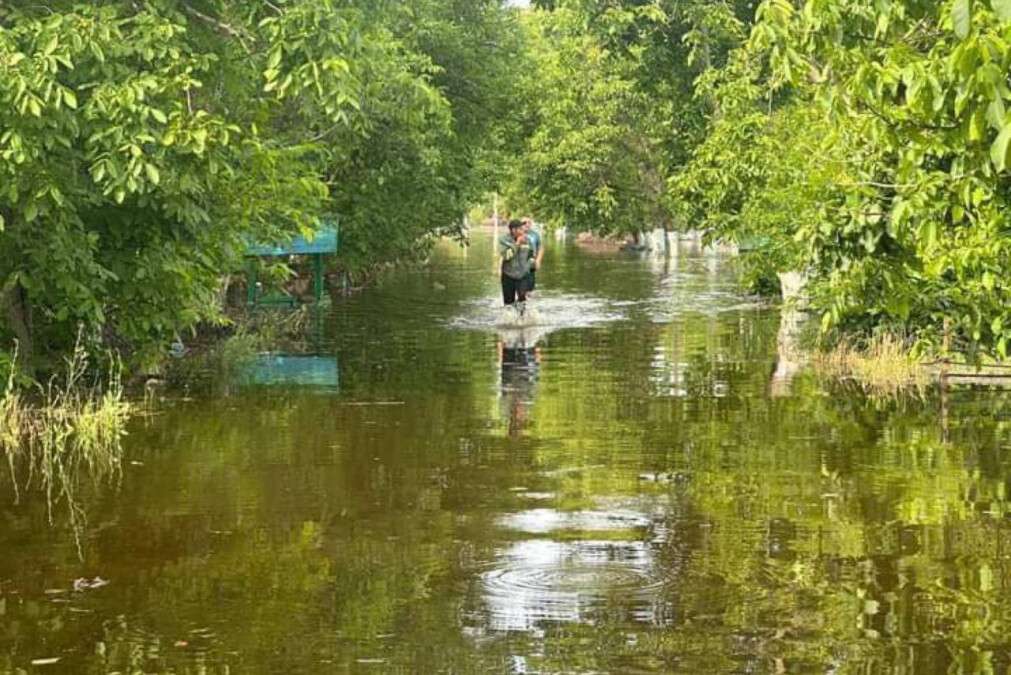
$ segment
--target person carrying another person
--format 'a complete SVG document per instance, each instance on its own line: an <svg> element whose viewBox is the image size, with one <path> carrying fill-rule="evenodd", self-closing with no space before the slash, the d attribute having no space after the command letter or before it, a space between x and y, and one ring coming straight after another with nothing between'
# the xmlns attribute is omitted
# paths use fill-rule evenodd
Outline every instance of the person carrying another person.
<svg viewBox="0 0 1011 675"><path fill-rule="evenodd" d="M528 216L522 219L524 230L531 247L533 258L527 284L527 293L534 291L536 286L536 271L541 268L544 252L543 240L541 235L534 227L534 220Z"/></svg>
<svg viewBox="0 0 1011 675"><path fill-rule="evenodd" d="M508 223L508 233L502 236L498 243L499 256L501 260L501 281L504 304L508 306L526 301L530 272L534 257L533 251L524 229L523 221L513 220Z"/></svg>

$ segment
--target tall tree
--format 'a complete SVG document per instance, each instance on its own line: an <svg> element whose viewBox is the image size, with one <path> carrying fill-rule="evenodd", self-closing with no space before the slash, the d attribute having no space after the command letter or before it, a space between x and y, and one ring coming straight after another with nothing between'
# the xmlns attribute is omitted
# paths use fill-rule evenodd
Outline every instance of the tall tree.
<svg viewBox="0 0 1011 675"><path fill-rule="evenodd" d="M797 154L784 138L774 146L783 149L776 160L746 152L733 157L698 156L699 165L747 182L735 200L702 202L713 208L706 221L717 233L742 232L764 221L770 234L799 243L803 250L796 262L811 274L810 289L826 330L840 335L885 330L911 333L926 349L940 347L944 325L960 350L1007 355L1011 321L1007 308L1011 288L1003 281L1009 262L1007 167L1011 141L1011 118L1005 109L1011 94L1005 79L1011 60L1011 8L998 1L949 0L945 2L849 0L842 2L767 0L758 8L758 21L738 61L751 66L723 72L725 93L746 91L735 114L712 121L713 138L755 138L749 126L771 139L776 119L806 108L794 138L811 151ZM793 196L805 202L795 222L775 221L785 202L767 199L771 174L792 176ZM714 196L724 189L713 174L694 194ZM721 215L746 215L746 221L720 229ZM758 121L763 107L767 122Z"/></svg>
<svg viewBox="0 0 1011 675"><path fill-rule="evenodd" d="M551 11L532 12L528 26L536 62L526 90L528 116L536 122L517 172L518 178L513 192L551 220L576 228L608 234L635 233L656 227L677 228L676 213L668 196L667 181L701 139L711 102L693 96L693 82L701 74L721 64L732 47L742 41L750 3L709 2L565 0L551 4Z"/></svg>
<svg viewBox="0 0 1011 675"><path fill-rule="evenodd" d="M502 139L495 131L511 82L509 55L515 48L513 14L497 1L430 0L410 5L384 1L288 0L254 4L225 0L155 0L141 4L119 0L90 3L60 0L46 4L15 0L0 6L0 295L6 319L0 331L18 339L24 364L59 356L83 325L88 345L125 349L142 362L155 358L172 336L199 323L221 318L215 297L221 275L234 268L246 240L278 238L312 228L337 212L344 226L344 266L359 269L411 255L426 238L458 223L472 195L479 193L487 156Z"/></svg>

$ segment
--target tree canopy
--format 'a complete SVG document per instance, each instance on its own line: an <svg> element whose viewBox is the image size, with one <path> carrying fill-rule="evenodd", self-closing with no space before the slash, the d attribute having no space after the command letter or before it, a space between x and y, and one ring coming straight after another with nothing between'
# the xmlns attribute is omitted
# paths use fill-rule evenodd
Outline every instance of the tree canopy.
<svg viewBox="0 0 1011 675"><path fill-rule="evenodd" d="M1007 289L1002 280L1008 264L1006 171L1011 130L1006 110L1011 9L1001 2L806 2L766 1L757 10L755 27L716 86L731 112L710 120L710 138L675 185L678 196L718 194L725 186L712 173L734 176L735 201L702 201L708 211L699 217L716 232L763 231L771 243L793 247L790 264L811 274L810 288L827 330L849 333L883 329L911 333L926 349L939 347L945 323L962 351L1007 355ZM766 153L718 151L710 140L736 137L750 147L769 147ZM782 120L790 118L792 141L782 136Z"/></svg>
<svg viewBox="0 0 1011 675"><path fill-rule="evenodd" d="M339 214L346 246L341 264L350 271L418 254L429 236L453 230L481 191L502 135L494 131L508 116L512 53L517 49L514 13L495 0L432 0L410 3L319 0L292 0L252 4L227 0L110 2L7 2L0 10L0 279L7 331L18 340L24 363L42 362L68 348L81 325L90 345L123 349L139 357L158 353L172 336L201 322L219 320L221 275L235 268L247 239L277 239L300 231L309 235L320 221Z"/></svg>
<svg viewBox="0 0 1011 675"><path fill-rule="evenodd" d="M89 346L123 351L142 364L155 359L171 338L201 323L220 321L223 278L237 267L245 242L311 233L323 220L339 219L343 235L339 265L350 273L425 256L434 237L460 233L465 212L493 189L549 223L616 236L655 228L703 230L710 238L758 244L748 259L754 281L774 280L776 271L801 270L827 335L907 332L928 350L940 345L944 325L961 351L1007 356L1011 325L1008 303L1007 168L1011 142L1006 74L1011 63L1011 6L1001 0L894 1L748 0L550 0L520 11L497 0L283 0L252 4L227 0L10 2L0 7L0 290L5 342L17 339L23 363L43 366L69 348L80 331Z"/></svg>

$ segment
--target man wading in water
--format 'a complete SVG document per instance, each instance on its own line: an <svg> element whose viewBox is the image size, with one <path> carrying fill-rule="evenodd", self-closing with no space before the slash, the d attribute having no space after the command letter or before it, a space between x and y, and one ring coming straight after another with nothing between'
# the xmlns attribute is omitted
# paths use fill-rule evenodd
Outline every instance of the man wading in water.
<svg viewBox="0 0 1011 675"><path fill-rule="evenodd" d="M532 251L532 258L531 269L528 278L527 289L527 293L530 294L536 289L536 273L541 267L544 254L544 248L541 234L534 227L534 220L528 216L522 219L524 227L524 232L530 244Z"/></svg>
<svg viewBox="0 0 1011 675"><path fill-rule="evenodd" d="M499 240L499 254L502 261L501 268L501 281L504 303L508 306L520 303L519 307L520 313L524 314L527 293L529 289L530 275L534 253L524 229L524 223L519 220L511 220L508 226L509 232Z"/></svg>

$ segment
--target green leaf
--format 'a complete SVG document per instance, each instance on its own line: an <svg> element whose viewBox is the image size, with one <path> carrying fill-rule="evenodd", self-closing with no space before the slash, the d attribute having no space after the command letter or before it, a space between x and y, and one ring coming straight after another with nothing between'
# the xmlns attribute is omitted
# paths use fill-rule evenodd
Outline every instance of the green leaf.
<svg viewBox="0 0 1011 675"><path fill-rule="evenodd" d="M283 54L282 47L275 47L269 55L266 66L268 71L277 69L281 62Z"/></svg>
<svg viewBox="0 0 1011 675"><path fill-rule="evenodd" d="M971 0L955 0L952 10L952 21L955 34L961 39L965 39L969 35L971 28Z"/></svg>
<svg viewBox="0 0 1011 675"><path fill-rule="evenodd" d="M981 109L976 109L970 117L968 121L968 141L975 142L982 140L984 136L986 128L986 113ZM1001 125L997 125L998 130Z"/></svg>
<svg viewBox="0 0 1011 675"><path fill-rule="evenodd" d="M144 168L148 179L152 184L157 185L160 183L160 174L156 166L150 163L146 163Z"/></svg>
<svg viewBox="0 0 1011 675"><path fill-rule="evenodd" d="M1011 21L1011 0L992 0L991 4L994 11L1002 21L1008 22Z"/></svg>
<svg viewBox="0 0 1011 675"><path fill-rule="evenodd" d="M152 117L157 121L162 124L167 124L167 117L165 113L158 109L152 108L151 113Z"/></svg>
<svg viewBox="0 0 1011 675"><path fill-rule="evenodd" d="M59 44L59 40L58 35L53 35L42 49L42 53L47 56L54 52Z"/></svg>
<svg viewBox="0 0 1011 675"><path fill-rule="evenodd" d="M996 280L994 276L990 271L983 272L982 281L982 285L987 291L991 291L995 288Z"/></svg>
<svg viewBox="0 0 1011 675"><path fill-rule="evenodd" d="M987 120L994 129L999 130L1003 127L1006 121L1006 108L1002 98L999 94L992 100L987 109Z"/></svg>
<svg viewBox="0 0 1011 675"><path fill-rule="evenodd" d="M1007 123L1003 128L994 143L992 144L990 154L992 162L997 171L1004 171L1007 165L1009 146L1011 143L1011 123Z"/></svg>
<svg viewBox="0 0 1011 675"><path fill-rule="evenodd" d="M62 94L64 103L69 107L76 110L78 107L78 101L76 95L72 90L68 89L64 89Z"/></svg>
<svg viewBox="0 0 1011 675"><path fill-rule="evenodd" d="M24 214L25 221L29 223L33 222L37 218L38 214L38 207L36 203L32 202L25 207Z"/></svg>

